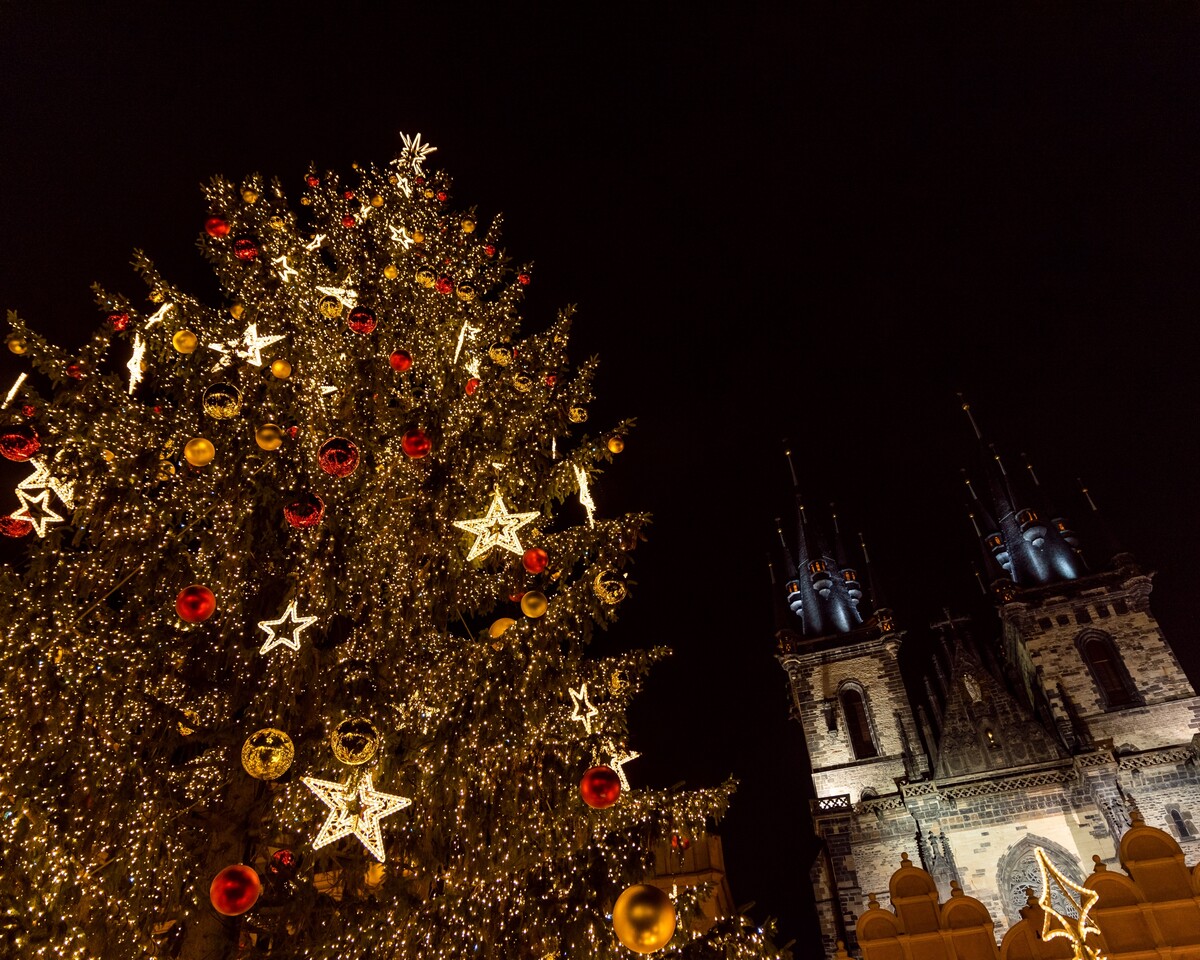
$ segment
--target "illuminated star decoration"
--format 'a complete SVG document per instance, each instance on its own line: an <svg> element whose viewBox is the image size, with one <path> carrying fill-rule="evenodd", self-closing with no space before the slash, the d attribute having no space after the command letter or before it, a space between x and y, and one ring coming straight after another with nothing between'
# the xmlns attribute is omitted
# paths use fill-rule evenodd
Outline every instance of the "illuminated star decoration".
<svg viewBox="0 0 1200 960"><path fill-rule="evenodd" d="M262 349L282 340L287 335L259 336L257 332L257 324L251 323L247 327L241 338L236 338L225 342L209 344L209 348L224 354L231 353L246 360L253 366L263 366Z"/></svg>
<svg viewBox="0 0 1200 960"><path fill-rule="evenodd" d="M74 489L72 484L62 483L53 477L45 460L34 458L28 462L34 469L32 473L18 484L18 497L21 490L32 491L48 490L53 492L68 509L74 509L74 501L73 497Z"/></svg>
<svg viewBox="0 0 1200 960"><path fill-rule="evenodd" d="M437 148L421 141L421 135L419 131L415 136L411 137L401 131L400 136L404 147L399 158L393 162L403 167L411 168L416 176L424 176L423 165L424 160L431 152L436 152Z"/></svg>
<svg viewBox="0 0 1200 960"><path fill-rule="evenodd" d="M1061 873L1049 860L1042 847L1036 847L1035 853L1041 877L1042 890L1038 903L1045 913L1041 939L1068 938L1073 948L1073 960L1105 960L1099 951L1087 945L1086 940L1089 934L1099 935L1101 931L1088 917L1099 897L1098 893L1075 883ZM1055 888L1076 911L1076 917L1068 917L1058 912L1053 905L1052 899Z"/></svg>
<svg viewBox="0 0 1200 960"><path fill-rule="evenodd" d="M385 862L385 852L380 826L380 820L411 805L411 799L376 791L373 786L371 773L364 773L356 783L353 778L345 784L304 776L301 781L331 810L313 843L313 848L317 849L351 834L355 835L378 861Z"/></svg>
<svg viewBox="0 0 1200 960"><path fill-rule="evenodd" d="M464 343L468 336L472 337L479 332L479 328L472 325L469 322L465 321L459 333L454 359L454 363L457 363L463 347Z"/></svg>
<svg viewBox="0 0 1200 960"><path fill-rule="evenodd" d="M7 395L2 405L0 405L0 409L7 408L19 390L21 386L27 378L27 373L20 373Z"/></svg>
<svg viewBox="0 0 1200 960"><path fill-rule="evenodd" d="M585 508L590 526L595 527L594 511L595 505L590 492L588 477L585 469L578 465L572 465L579 488L579 499L581 504Z"/></svg>
<svg viewBox="0 0 1200 960"><path fill-rule="evenodd" d="M413 241L403 226L397 227L389 225L388 227L392 240L401 244L403 249L411 248Z"/></svg>
<svg viewBox="0 0 1200 960"><path fill-rule="evenodd" d="M49 506L50 490L44 490L36 496L32 496L26 491L18 488L16 494L22 506L15 512L11 514L11 518L30 521L39 538L45 538L47 527L50 523L63 521L63 517L53 511ZM29 508L35 505L39 508L36 514Z"/></svg>
<svg viewBox="0 0 1200 960"><path fill-rule="evenodd" d="M293 600L278 619L257 623L258 627L267 633L268 638L260 649L260 654L264 654L278 646L285 646L297 651L300 649L300 636L303 630L317 622L317 616L302 617L298 615L297 601ZM281 629L286 624L293 624L290 635Z"/></svg>
<svg viewBox="0 0 1200 960"><path fill-rule="evenodd" d="M586 682L581 685L578 691L569 687L568 691L572 701L572 713L570 719L578 721L582 723L587 734L591 734L593 730L593 720L599 716L599 710L590 702Z"/></svg>
<svg viewBox="0 0 1200 960"><path fill-rule="evenodd" d="M173 310L175 306L172 302L165 302L159 308L148 320L143 329L148 329L157 324L163 322L167 313Z"/></svg>
<svg viewBox="0 0 1200 960"><path fill-rule="evenodd" d="M308 244L305 245L304 249L309 252L317 251L325 237L325 236L317 232L313 237Z"/></svg>
<svg viewBox="0 0 1200 960"><path fill-rule="evenodd" d="M606 748L611 755L609 765L617 774L623 791L629 791L631 787L623 767L627 763L641 756L640 752L623 749L618 751L613 744L609 743Z"/></svg>
<svg viewBox="0 0 1200 960"><path fill-rule="evenodd" d="M143 365L146 349L145 342L140 334L136 334L134 339L131 358L126 365L130 375L128 391L131 396L134 392L136 387L143 378Z"/></svg>
<svg viewBox="0 0 1200 960"><path fill-rule="evenodd" d="M338 300L343 306L349 309L353 309L357 302L357 291L349 288L344 288L317 286L316 290L324 296L331 296Z"/></svg>
<svg viewBox="0 0 1200 960"><path fill-rule="evenodd" d="M519 530L537 518L538 512L509 513L504 503L500 490L496 486L488 511L482 518L453 522L454 526L474 535L475 539L471 546L466 559L471 561L490 552L493 547L498 547L519 555L524 551L517 535Z"/></svg>
<svg viewBox="0 0 1200 960"><path fill-rule="evenodd" d="M272 263L278 267L280 277L281 281L286 283L293 277L298 275L299 271L291 267L288 263L286 254L272 259Z"/></svg>

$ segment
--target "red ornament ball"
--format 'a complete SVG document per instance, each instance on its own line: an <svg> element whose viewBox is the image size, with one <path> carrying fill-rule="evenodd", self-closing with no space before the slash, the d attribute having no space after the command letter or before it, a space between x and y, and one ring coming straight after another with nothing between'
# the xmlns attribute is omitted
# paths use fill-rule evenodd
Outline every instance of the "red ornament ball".
<svg viewBox="0 0 1200 960"><path fill-rule="evenodd" d="M465 386L465 393L468 395L473 395L479 387L481 382L479 378L475 378L473 377L468 380Z"/></svg>
<svg viewBox="0 0 1200 960"><path fill-rule="evenodd" d="M324 512L324 503L317 495L305 493L299 496L287 504L284 509L285 518L291 526L302 529L313 527L320 523Z"/></svg>
<svg viewBox="0 0 1200 960"><path fill-rule="evenodd" d="M453 292L453 283L447 276L441 276L436 279L435 287L438 292L444 294L448 294Z"/></svg>
<svg viewBox="0 0 1200 960"><path fill-rule="evenodd" d="M299 863L298 857L290 849L281 849L274 852L267 864L267 870L272 876L287 880L295 873Z"/></svg>
<svg viewBox="0 0 1200 960"><path fill-rule="evenodd" d="M20 462L30 459L40 448L41 444L36 432L32 426L24 424L19 424L0 428L0 455L9 460Z"/></svg>
<svg viewBox="0 0 1200 960"><path fill-rule="evenodd" d="M414 183L417 185L423 185L425 182L425 178L420 176L414 178Z"/></svg>
<svg viewBox="0 0 1200 960"><path fill-rule="evenodd" d="M365 307L357 306L348 314L347 323L351 330L361 334L370 334L376 327L376 319L373 311Z"/></svg>
<svg viewBox="0 0 1200 960"><path fill-rule="evenodd" d="M36 413L36 407L31 404L24 404L21 409L24 416L29 417L33 417Z"/></svg>
<svg viewBox="0 0 1200 960"><path fill-rule="evenodd" d="M344 190L343 195L344 199L348 200L352 200L355 196L355 192L352 190Z"/></svg>
<svg viewBox="0 0 1200 960"><path fill-rule="evenodd" d="M286 427L286 433L290 439L295 439L298 435L300 431L298 425L293 424Z"/></svg>
<svg viewBox="0 0 1200 960"><path fill-rule="evenodd" d="M397 350L392 352L389 358L389 362L394 371L401 372L406 372L412 365L412 357L407 351L401 350Z"/></svg>
<svg viewBox="0 0 1200 960"><path fill-rule="evenodd" d="M244 262L250 262L255 260L259 254L259 249L255 240L249 237L240 237L234 241L233 247L235 256L240 260Z"/></svg>
<svg viewBox="0 0 1200 960"><path fill-rule="evenodd" d="M216 609L216 600L212 590L201 584L195 584L185 588L178 594L176 602L176 610L179 617L187 623L200 623L212 616Z"/></svg>
<svg viewBox="0 0 1200 960"><path fill-rule="evenodd" d="M580 783L580 792L585 802L594 809L605 809L615 804L619 798L621 787L619 776L611 767L603 765L593 767L586 771Z"/></svg>
<svg viewBox="0 0 1200 960"><path fill-rule="evenodd" d="M420 427L407 430L402 439L402 450L409 458L416 459L425 457L431 450L432 445L429 438Z"/></svg>
<svg viewBox="0 0 1200 960"><path fill-rule="evenodd" d="M676 834L672 834L671 839L671 845L672 849L683 853L690 847L691 843L690 839Z"/></svg>
<svg viewBox="0 0 1200 960"><path fill-rule="evenodd" d="M319 450L319 464L321 469L328 474L335 477L346 477L353 473L359 464L360 456L357 446L347 438L341 437L333 437L324 442Z"/></svg>
<svg viewBox="0 0 1200 960"><path fill-rule="evenodd" d="M253 907L262 892L262 884L256 871L247 865L237 864L226 867L217 874L210 887L210 901L217 912L225 916L239 916Z"/></svg>
<svg viewBox="0 0 1200 960"><path fill-rule="evenodd" d="M356 224L356 218L350 214L346 214L341 221L344 228L353 228Z"/></svg>
<svg viewBox="0 0 1200 960"><path fill-rule="evenodd" d="M224 237L228 235L230 231L230 226L226 220L217 216L213 216L206 220L204 226L205 231L210 237L217 238Z"/></svg>
<svg viewBox="0 0 1200 960"><path fill-rule="evenodd" d="M512 603L519 604L527 591L516 591L512 593L511 592L508 598Z"/></svg>
<svg viewBox="0 0 1200 960"><path fill-rule="evenodd" d="M517 281L522 285L528 285L530 282L530 275L523 273L519 273L517 276Z"/></svg>
<svg viewBox="0 0 1200 960"><path fill-rule="evenodd" d="M319 177L314 174L311 174L306 177L306 184L312 188L319 186L320 182Z"/></svg>
<svg viewBox="0 0 1200 960"><path fill-rule="evenodd" d="M556 383L556 375L552 374L548 374L545 378L545 382L548 387L553 387Z"/></svg>
<svg viewBox="0 0 1200 960"><path fill-rule="evenodd" d="M540 574L546 569L549 563L549 555L544 549L538 548L531 548L524 551L522 562L526 570L532 574Z"/></svg>
<svg viewBox="0 0 1200 960"><path fill-rule="evenodd" d="M494 244L488 244L484 246L485 255L489 257L493 257L496 253L496 248Z"/></svg>
<svg viewBox="0 0 1200 960"><path fill-rule="evenodd" d="M29 534L33 529L33 525L31 521L10 516L0 517L0 535L13 538L20 538Z"/></svg>
<svg viewBox="0 0 1200 960"><path fill-rule="evenodd" d="M448 198L448 194L444 191L438 191L436 195L438 200L441 202L445 202Z"/></svg>
<svg viewBox="0 0 1200 960"><path fill-rule="evenodd" d="M83 374L83 366L75 361L67 366L65 371L68 377L78 380L82 378Z"/></svg>
<svg viewBox="0 0 1200 960"><path fill-rule="evenodd" d="M108 319L113 329L119 332L125 330L129 322L129 314L126 312L113 312L108 315Z"/></svg>

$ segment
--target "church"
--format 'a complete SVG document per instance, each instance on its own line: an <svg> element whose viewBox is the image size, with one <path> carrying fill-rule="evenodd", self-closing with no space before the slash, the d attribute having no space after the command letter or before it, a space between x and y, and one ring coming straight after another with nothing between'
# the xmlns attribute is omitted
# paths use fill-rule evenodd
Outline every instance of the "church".
<svg viewBox="0 0 1200 960"><path fill-rule="evenodd" d="M996 619L986 626L948 614L930 627L935 637L927 671L918 684L906 683L898 660L908 626L888 607L862 544L855 556L834 519L829 531L807 514L798 493L795 535L780 528L784 576L776 576L778 661L786 673L793 717L802 725L813 786L812 822L822 845L810 872L826 957L836 957L840 940L856 956L855 923L873 898L886 906L890 878L906 852L932 877L943 900L952 896L952 885L988 908L999 935L1018 922L1039 874L1034 851L1040 846L1063 875L1081 884L1096 864L1117 865L1121 838L1131 828L1130 807L1174 837L1191 860L1200 855L1200 737L1200 701L1151 610L1152 574L1117 545L1090 499L1092 542L1082 542L1031 469L1017 475L982 437L967 403L962 405L979 445L980 463L965 481Z"/></svg>

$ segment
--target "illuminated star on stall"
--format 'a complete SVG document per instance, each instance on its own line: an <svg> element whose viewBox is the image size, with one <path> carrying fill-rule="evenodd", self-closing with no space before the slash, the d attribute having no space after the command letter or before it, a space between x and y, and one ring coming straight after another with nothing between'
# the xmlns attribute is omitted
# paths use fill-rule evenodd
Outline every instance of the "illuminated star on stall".
<svg viewBox="0 0 1200 960"><path fill-rule="evenodd" d="M476 536L465 559L469 561L488 554L495 546L519 555L525 552L516 533L539 516L538 512L509 513L498 487L493 490L492 501L486 514L481 518L453 522L454 526Z"/></svg>
<svg viewBox="0 0 1200 960"><path fill-rule="evenodd" d="M586 682L581 685L578 691L569 687L568 691L572 701L572 713L570 719L581 722L586 733L590 735L593 731L593 720L599 716L599 711L590 701Z"/></svg>
<svg viewBox="0 0 1200 960"><path fill-rule="evenodd" d="M410 806L411 799L374 790L371 773L364 773L357 781L353 778L345 784L304 776L301 781L329 808L329 813L313 843L314 850L352 834L357 837L371 854L381 863L386 859L380 824L382 819Z"/></svg>
<svg viewBox="0 0 1200 960"><path fill-rule="evenodd" d="M1073 950L1073 960L1106 960L1100 952L1086 943L1087 937L1093 934L1099 936L1101 931L1090 919L1089 915L1099 898L1099 894L1070 880L1061 873L1049 860L1042 847L1035 847L1035 854L1041 877L1042 890L1038 903L1044 913L1042 940L1065 938L1071 943ZM1059 912L1053 904L1053 896L1057 891L1074 910L1077 916L1071 917Z"/></svg>
<svg viewBox="0 0 1200 960"><path fill-rule="evenodd" d="M248 361L252 365L261 367L263 365L262 352L263 348L270 346L284 339L286 335L259 336L256 323L250 323L241 337L219 343L208 344L209 348L224 354L232 354Z"/></svg>
<svg viewBox="0 0 1200 960"><path fill-rule="evenodd" d="M137 385L143 378L144 371L143 367L146 350L146 344L141 335L136 333L133 344L132 355L126 366L130 375L128 390L130 395L134 394Z"/></svg>
<svg viewBox="0 0 1200 960"><path fill-rule="evenodd" d="M39 538L45 538L49 523L62 522L64 518L52 510L49 505L50 491L44 490L36 496L32 496L26 491L19 488L15 491L22 506L19 510L11 514L11 518L29 521L32 525Z"/></svg>
<svg viewBox="0 0 1200 960"><path fill-rule="evenodd" d="M268 634L268 638L260 649L260 654L264 654L279 646L285 646L296 651L300 650L301 632L318 621L316 616L301 617L298 613L298 602L293 600L278 619L260 622L256 625ZM290 635L286 629L287 625L291 626Z"/></svg>

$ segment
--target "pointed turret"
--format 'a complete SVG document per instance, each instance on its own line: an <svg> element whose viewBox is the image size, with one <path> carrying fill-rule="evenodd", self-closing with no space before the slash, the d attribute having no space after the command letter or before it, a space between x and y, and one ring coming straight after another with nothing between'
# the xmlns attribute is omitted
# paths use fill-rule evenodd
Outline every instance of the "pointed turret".
<svg viewBox="0 0 1200 960"><path fill-rule="evenodd" d="M871 561L863 535L860 531L858 535L866 573L866 580L870 604L877 624L881 632L887 633L894 630L893 611L885 598L880 585L880 581Z"/></svg>
<svg viewBox="0 0 1200 960"><path fill-rule="evenodd" d="M838 515L833 504L831 504L832 518L834 533L834 555L840 571L842 582L851 603L857 608L862 597L862 590L858 572L850 561L838 521Z"/></svg>

